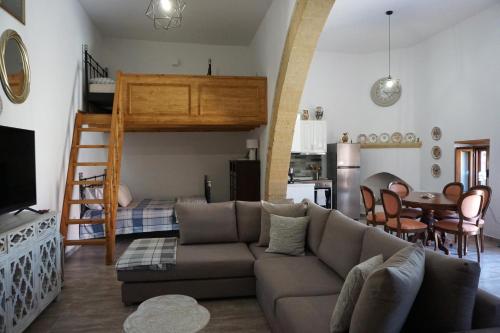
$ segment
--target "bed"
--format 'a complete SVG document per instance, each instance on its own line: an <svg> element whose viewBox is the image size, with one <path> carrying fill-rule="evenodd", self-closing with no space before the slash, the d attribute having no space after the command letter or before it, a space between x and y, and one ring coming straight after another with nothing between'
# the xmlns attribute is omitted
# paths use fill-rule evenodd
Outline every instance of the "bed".
<svg viewBox="0 0 500 333"><path fill-rule="evenodd" d="M209 203L211 200L211 182L206 175L204 179L205 194L198 196L182 197L170 200L166 200L144 199L132 202L126 207L118 207L115 224L116 228L115 234L119 235L163 231L174 231L179 230L175 214L175 204L178 202ZM100 224L81 224L79 229L80 239L88 239L101 238L105 237L104 225ZM81 205L81 219L103 219L105 212L101 209L89 209L86 205ZM105 175L101 175L84 178L80 172L80 180L99 180L104 179ZM80 185L80 197L85 198L85 189L94 185Z"/></svg>
<svg viewBox="0 0 500 333"><path fill-rule="evenodd" d="M84 69L85 73L84 78L84 87L86 102L86 111L89 112L91 111L101 113L111 113L112 109L115 91L115 81L109 77L109 72L107 68L101 66L88 51L87 46L84 46Z"/></svg>

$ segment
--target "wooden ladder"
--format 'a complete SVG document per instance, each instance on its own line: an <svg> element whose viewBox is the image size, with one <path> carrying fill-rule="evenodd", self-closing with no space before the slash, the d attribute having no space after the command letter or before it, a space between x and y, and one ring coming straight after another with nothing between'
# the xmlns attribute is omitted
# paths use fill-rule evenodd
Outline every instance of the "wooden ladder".
<svg viewBox="0 0 500 333"><path fill-rule="evenodd" d="M120 72L118 75L112 115L106 114L92 114L77 112L75 119L65 190L63 206L61 216L61 234L65 237L64 246L81 245L104 245L106 250L105 261L108 265L113 263L115 254L115 223L118 204L117 199L119 186L121 158L123 138L123 118L119 106L119 82ZM105 237L101 239L93 239L71 240L67 239L69 225L80 225L83 224L104 224ZM71 218L71 205L98 204L103 205L104 219L77 219ZM92 200L79 198L74 200L75 186L82 185L103 186L103 199ZM85 180L76 180L77 167L105 167L105 177L103 181ZM79 162L79 156L80 150L90 150L107 149L107 161L89 162ZM100 144L81 144L82 133L109 133L108 143Z"/></svg>

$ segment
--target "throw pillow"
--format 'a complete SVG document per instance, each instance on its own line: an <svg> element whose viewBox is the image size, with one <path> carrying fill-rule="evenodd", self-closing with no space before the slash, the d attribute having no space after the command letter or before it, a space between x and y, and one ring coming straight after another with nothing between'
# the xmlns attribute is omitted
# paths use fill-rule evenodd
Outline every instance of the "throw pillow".
<svg viewBox="0 0 500 333"><path fill-rule="evenodd" d="M118 197L118 202L121 207L126 207L132 202L133 198L129 189L126 185L122 184L119 186Z"/></svg>
<svg viewBox="0 0 500 333"><path fill-rule="evenodd" d="M281 216L290 217L302 217L306 215L307 205L303 203L291 204L274 204L266 201L262 201L261 222L260 235L258 245L261 246L268 246L270 239L270 214Z"/></svg>
<svg viewBox="0 0 500 333"><path fill-rule="evenodd" d="M425 252L423 245L419 243L406 247L396 253L377 269L370 274L363 287L352 316L349 332L353 333L370 332L396 333L401 331L422 283L424 275L425 263Z"/></svg>
<svg viewBox="0 0 500 333"><path fill-rule="evenodd" d="M347 276L337 300L330 322L330 332L333 333L348 332L353 312L363 286L370 273L383 264L383 255L377 255L353 267Z"/></svg>
<svg viewBox="0 0 500 333"><path fill-rule="evenodd" d="M270 253L278 253L296 256L301 256L305 255L305 241L307 228L309 220L309 217L284 217L271 214L270 219L270 238L269 247L264 251Z"/></svg>

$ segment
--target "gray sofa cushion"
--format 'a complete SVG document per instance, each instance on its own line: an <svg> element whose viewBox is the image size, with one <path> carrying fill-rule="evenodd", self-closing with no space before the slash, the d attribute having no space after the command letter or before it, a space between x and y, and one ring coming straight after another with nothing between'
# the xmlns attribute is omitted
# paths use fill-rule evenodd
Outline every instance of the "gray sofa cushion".
<svg viewBox="0 0 500 333"><path fill-rule="evenodd" d="M344 279L352 268L360 262L361 245L364 233L367 228L366 226L349 218L338 211L334 210L330 214L326 224L322 239L318 251L319 258L340 275Z"/></svg>
<svg viewBox="0 0 500 333"><path fill-rule="evenodd" d="M248 246L251 252L256 259L264 259L280 257L288 257L285 254L271 253L266 252L266 248L258 245L258 243L252 243L248 245Z"/></svg>
<svg viewBox="0 0 500 333"><path fill-rule="evenodd" d="M307 227L309 222L309 217L284 217L271 214L270 239L269 246L265 251L269 253L278 253L296 256L301 256L305 255L305 244Z"/></svg>
<svg viewBox="0 0 500 333"><path fill-rule="evenodd" d="M238 238L236 221L235 202L227 202L207 204L177 203L175 207L176 212L180 228L180 244L193 244L214 243L237 242Z"/></svg>
<svg viewBox="0 0 500 333"><path fill-rule="evenodd" d="M363 287L352 316L349 332L354 333L372 332L377 333L399 333L403 327L422 283L424 277L425 257L425 251L421 243L401 249L376 270L370 274Z"/></svg>
<svg viewBox="0 0 500 333"><path fill-rule="evenodd" d="M177 261L175 267L170 271L118 271L118 280L131 282L148 281L163 281L180 280L203 279L243 277L249 277L253 276L253 264L255 259L245 243L222 243L220 244L178 245L177 252Z"/></svg>
<svg viewBox="0 0 500 333"><path fill-rule="evenodd" d="M258 244L261 246L268 246L270 238L270 214L281 216L292 217L298 217L305 216L307 205L302 203L294 204L274 204L266 201L262 201L261 223L260 234Z"/></svg>
<svg viewBox="0 0 500 333"><path fill-rule="evenodd" d="M310 218L308 229L307 239L307 243L308 247L313 253L317 255L319 246L321 242L322 237L326 222L330 214L331 210L322 207L309 200L303 200L307 205L307 214Z"/></svg>
<svg viewBox="0 0 500 333"><path fill-rule="evenodd" d="M267 299L262 301L274 306L277 300L284 297L302 296L326 295L339 293L342 287L343 281L336 273L314 256L306 256L302 257L289 257L271 258L263 260L257 260L254 265L254 269L257 280L257 287L265 297Z"/></svg>
<svg viewBox="0 0 500 333"><path fill-rule="evenodd" d="M329 328L328 324L332 311L336 304L338 295L327 295L323 296L316 296L294 297L281 298L277 301L276 312L276 316L282 332L291 333L298 333L311 332L318 333L329 332Z"/></svg>
<svg viewBox="0 0 500 333"><path fill-rule="evenodd" d="M363 237L361 254L360 261L364 261L370 258L379 254L383 254L384 260L386 260L403 248L407 247L410 243L388 233L378 228L374 227L368 227Z"/></svg>
<svg viewBox="0 0 500 333"><path fill-rule="evenodd" d="M239 241L248 243L257 242L259 239L261 224L261 215L262 205L260 201L255 202L243 201L236 201L236 211L238 231L238 235Z"/></svg>

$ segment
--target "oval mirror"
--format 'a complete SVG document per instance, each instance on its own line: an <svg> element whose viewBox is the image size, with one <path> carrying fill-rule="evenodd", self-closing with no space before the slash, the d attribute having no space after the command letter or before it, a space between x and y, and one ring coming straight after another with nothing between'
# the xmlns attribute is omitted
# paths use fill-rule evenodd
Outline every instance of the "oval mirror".
<svg viewBox="0 0 500 333"><path fill-rule="evenodd" d="M12 102L18 104L24 102L28 96L30 88L30 70L28 56L26 48L20 36L14 30L6 30L0 38L0 77L5 93Z"/></svg>

